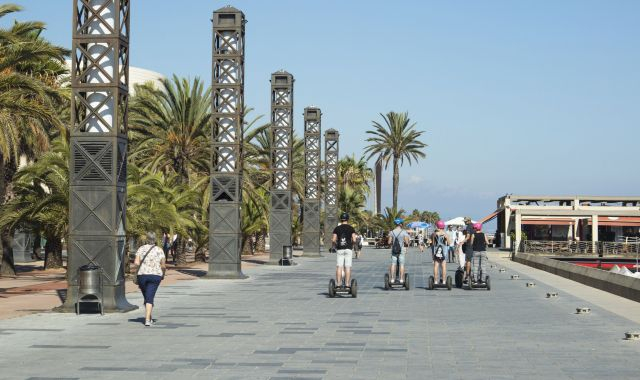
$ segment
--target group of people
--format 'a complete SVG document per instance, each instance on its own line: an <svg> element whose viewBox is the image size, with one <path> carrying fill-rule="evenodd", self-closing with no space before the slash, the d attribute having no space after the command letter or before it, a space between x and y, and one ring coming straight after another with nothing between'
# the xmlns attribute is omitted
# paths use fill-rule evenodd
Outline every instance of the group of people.
<svg viewBox="0 0 640 380"><path fill-rule="evenodd" d="M451 225L446 227L444 221L440 220L436 224L436 229L431 235L428 241L431 247L434 269L433 267L435 281L444 284L447 270L446 265L449 257L454 257L460 268L464 273L463 283L469 281L473 276L478 282L484 281L477 276L478 272L486 273L485 266L487 259L486 249L489 244L487 236L482 231L482 223L472 223L471 218L464 217L465 229L454 229ZM336 283L343 287L350 283L353 252L357 236L355 229L348 224L349 216L346 212L340 216L340 225L333 230L332 241L337 255L336 272ZM388 233L388 244L391 248L391 257L389 269L390 282L396 282L396 271L399 283L403 283L405 270L405 256L411 241L410 235L404 227L404 219L398 218L394 220L395 228ZM422 253L427 239L420 239L420 249ZM474 273L472 273L472 261L479 264L474 266Z"/></svg>

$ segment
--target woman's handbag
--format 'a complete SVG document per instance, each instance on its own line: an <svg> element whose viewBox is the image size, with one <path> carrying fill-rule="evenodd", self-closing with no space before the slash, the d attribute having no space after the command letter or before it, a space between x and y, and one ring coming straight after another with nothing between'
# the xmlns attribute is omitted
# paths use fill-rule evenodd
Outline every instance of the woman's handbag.
<svg viewBox="0 0 640 380"><path fill-rule="evenodd" d="M154 247L153 244L150 249L146 252L137 269L136 274L133 279L133 283L137 285L138 285L138 277L140 269L143 263L147 256Z"/></svg>

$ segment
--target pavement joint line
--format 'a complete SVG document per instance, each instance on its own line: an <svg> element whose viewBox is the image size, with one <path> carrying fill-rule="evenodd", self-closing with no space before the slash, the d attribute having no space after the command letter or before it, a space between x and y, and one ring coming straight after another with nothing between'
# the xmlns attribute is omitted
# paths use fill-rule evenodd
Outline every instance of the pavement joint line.
<svg viewBox="0 0 640 380"><path fill-rule="evenodd" d="M333 300L326 297L326 283L335 273L335 260L330 257L312 262L297 258L301 265L280 271L258 266L246 270L252 282L193 280L182 290L171 284L161 286L159 293L175 293L159 299L153 315L163 321L148 329L141 325L142 310L125 314L81 315L53 313L32 315L0 321L0 334L7 334L3 329L40 328L45 327L63 330L52 332L14 331L1 337L0 356L1 377L23 379L36 375L124 379L151 378L161 379L190 378L252 379L287 378L419 379L426 378L519 378L587 379L608 377L637 379L636 371L628 370L629 358L640 356L640 344L623 340L623 332L639 330L638 326L602 307L573 296L560 286L552 286L536 279L537 289L529 289L499 273L500 262L491 260L494 288L490 292L476 293L461 289L434 294L420 288L431 273L430 255L407 254L407 265L415 286L410 291L386 292L380 288L389 258L383 250L365 249L366 260L356 261L354 271L361 287L360 297L353 299ZM66 345L73 347L98 344L111 347L103 350L86 350L74 348L40 349L37 353L38 366L25 367L14 365L34 356L33 345ZM579 318L573 314L576 306L588 306L594 311L588 316ZM134 361L122 352L152 352L147 360L140 358ZM551 302L544 298L545 293L558 291L564 295ZM133 303L140 304L143 298L136 292L126 296ZM466 324L451 317L457 315L470 318ZM526 280L534 277L523 270L519 276ZM277 290L287 281L286 294ZM232 323L228 321L256 321L260 323ZM100 368L124 369L120 371L107 371ZM64 373L59 370L63 357ZM528 339L519 339L525 332Z"/></svg>

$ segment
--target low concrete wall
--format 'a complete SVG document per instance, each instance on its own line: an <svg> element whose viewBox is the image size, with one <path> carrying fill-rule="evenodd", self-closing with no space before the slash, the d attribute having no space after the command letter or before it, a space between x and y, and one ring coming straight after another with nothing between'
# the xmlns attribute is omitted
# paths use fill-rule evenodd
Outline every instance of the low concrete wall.
<svg viewBox="0 0 640 380"><path fill-rule="evenodd" d="M577 282L599 289L639 302L640 302L640 279L622 275L594 268L576 265L540 255L521 253L516 253L513 257L514 261L542 270L546 271Z"/></svg>

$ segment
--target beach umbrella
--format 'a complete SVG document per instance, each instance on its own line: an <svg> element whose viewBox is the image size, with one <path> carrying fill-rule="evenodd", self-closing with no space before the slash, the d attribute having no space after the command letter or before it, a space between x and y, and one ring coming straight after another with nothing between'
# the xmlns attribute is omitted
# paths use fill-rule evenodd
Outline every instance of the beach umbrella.
<svg viewBox="0 0 640 380"><path fill-rule="evenodd" d="M415 229L422 229L427 228L431 225L428 223L419 221L415 221L408 224L407 227Z"/></svg>

